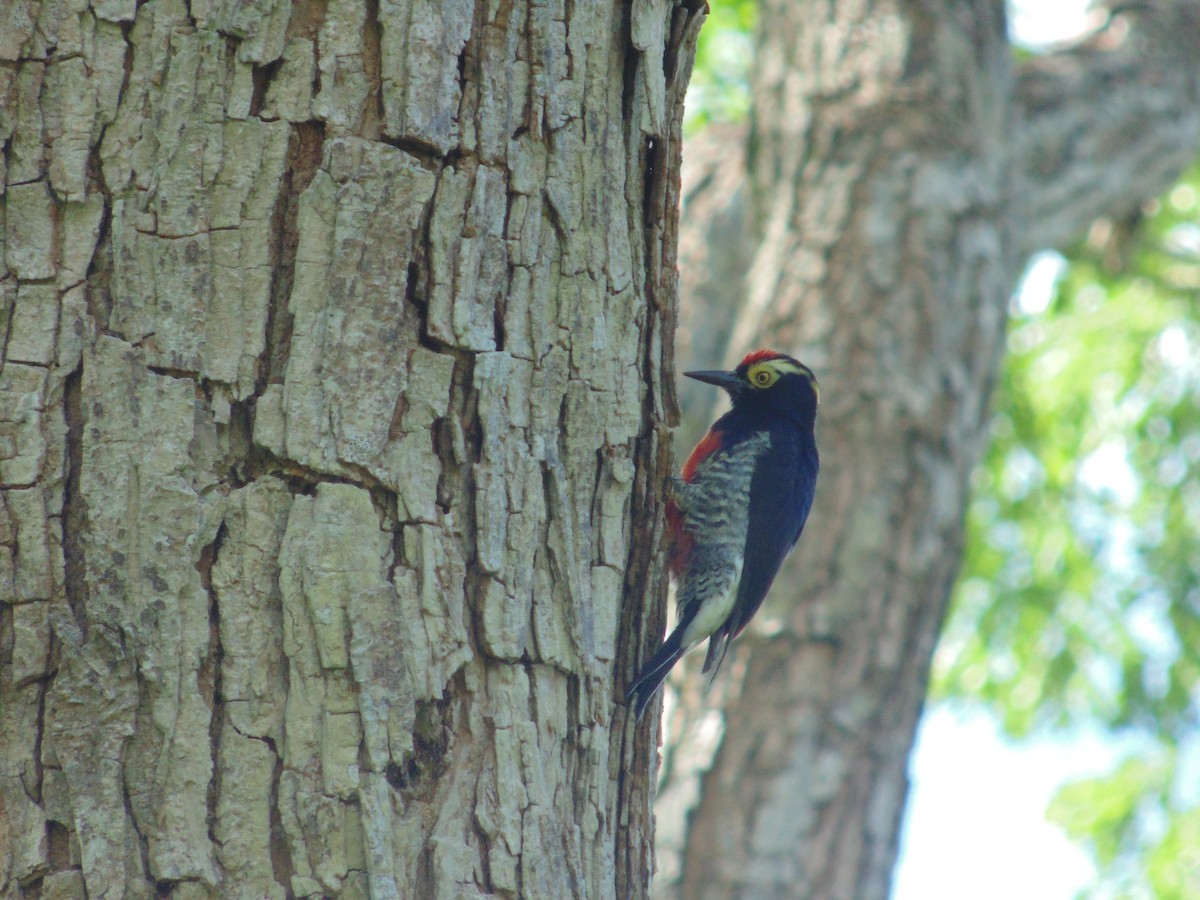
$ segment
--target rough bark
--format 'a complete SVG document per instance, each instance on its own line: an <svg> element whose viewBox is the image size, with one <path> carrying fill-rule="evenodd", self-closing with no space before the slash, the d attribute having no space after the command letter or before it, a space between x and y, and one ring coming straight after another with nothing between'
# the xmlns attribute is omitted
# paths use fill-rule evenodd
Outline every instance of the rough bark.
<svg viewBox="0 0 1200 900"><path fill-rule="evenodd" d="M642 0L631 5L449 0L20 0L0 6L0 238L3 356L0 403L0 894L13 897L642 896L649 887L651 730L628 727L620 691L663 604L656 529L669 448L680 113L703 3Z"/></svg>
<svg viewBox="0 0 1200 900"><path fill-rule="evenodd" d="M690 144L681 252L684 288L682 366L712 367L707 332L731 336L719 351L728 363L756 345L776 345L811 363L821 381L823 403L817 429L824 468L808 530L761 616L739 643L736 663L705 698L693 671L670 715L658 812L659 895L688 897L886 898L907 787L906 763L925 692L929 663L960 557L968 476L987 436L988 396L1000 364L1007 304L1027 253L1076 239L1097 215L1123 216L1166 187L1195 153L1200 127L1195 4L1148 4L1080 47L1018 66L1012 62L999 1L798 4L775 0L762 5L753 79L754 112L741 173L729 133Z"/></svg>

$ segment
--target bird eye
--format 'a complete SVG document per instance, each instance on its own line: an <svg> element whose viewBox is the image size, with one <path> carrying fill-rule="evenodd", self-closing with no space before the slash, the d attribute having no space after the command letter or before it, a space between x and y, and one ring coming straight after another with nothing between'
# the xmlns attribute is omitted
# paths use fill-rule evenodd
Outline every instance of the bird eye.
<svg viewBox="0 0 1200 900"><path fill-rule="evenodd" d="M750 374L751 381L757 387L764 388L772 385L778 376L776 372L766 366L752 371Z"/></svg>

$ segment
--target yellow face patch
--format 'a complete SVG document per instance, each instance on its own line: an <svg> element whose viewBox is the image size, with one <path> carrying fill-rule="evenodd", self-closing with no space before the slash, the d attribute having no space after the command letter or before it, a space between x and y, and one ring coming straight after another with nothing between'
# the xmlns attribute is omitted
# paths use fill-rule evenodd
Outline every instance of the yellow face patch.
<svg viewBox="0 0 1200 900"><path fill-rule="evenodd" d="M776 362L771 361L755 364L747 372L747 378L751 386L755 388L766 388L772 386L779 378L781 373Z"/></svg>
<svg viewBox="0 0 1200 900"><path fill-rule="evenodd" d="M807 367L789 360L779 359L772 359L757 363L747 370L746 377L752 388L759 389L771 388L784 374L795 374L806 378L819 398L819 391L816 379L812 372Z"/></svg>

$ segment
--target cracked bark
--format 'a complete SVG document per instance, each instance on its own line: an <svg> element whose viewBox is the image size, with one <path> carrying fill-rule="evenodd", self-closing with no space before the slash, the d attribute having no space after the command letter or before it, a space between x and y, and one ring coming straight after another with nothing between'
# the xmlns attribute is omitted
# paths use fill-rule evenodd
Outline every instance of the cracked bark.
<svg viewBox="0 0 1200 900"><path fill-rule="evenodd" d="M630 897L649 890L652 732L628 724L619 691L661 623L663 580L657 557L660 484L669 466L680 114L703 3L651 0L616 10L590 4L273 0L236 4L83 0L65 5L19 0L0 9L0 254L4 349L0 402L0 895L19 897L413 896Z"/></svg>
<svg viewBox="0 0 1200 900"><path fill-rule="evenodd" d="M777 0L763 4L754 73L754 121L749 135L720 134L689 144L681 248L684 297L681 349L686 367L709 368L761 344L778 345L812 364L822 383L822 481L806 534L726 675L706 699L692 671L669 718L663 787L657 804L661 896L886 898L906 792L906 763L923 700L930 659L959 560L968 476L986 437L989 391L998 374L1008 300L1027 254L1076 240L1096 216L1124 217L1168 186L1194 155L1200 133L1197 6L1189 2L1141 4L1085 44L1019 65L1011 60L1000 2L798 4Z"/></svg>

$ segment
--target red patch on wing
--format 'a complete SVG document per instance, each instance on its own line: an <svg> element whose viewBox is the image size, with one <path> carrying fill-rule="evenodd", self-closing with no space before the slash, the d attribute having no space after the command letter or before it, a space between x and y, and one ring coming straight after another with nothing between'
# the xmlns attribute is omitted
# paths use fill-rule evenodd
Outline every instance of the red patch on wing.
<svg viewBox="0 0 1200 900"><path fill-rule="evenodd" d="M709 430L692 451L682 469L682 477L685 482L692 482L696 469L700 463L714 452L724 447L724 439L721 432Z"/></svg>
<svg viewBox="0 0 1200 900"><path fill-rule="evenodd" d="M683 514L674 501L668 501L666 507L666 516L669 539L668 566L671 573L677 577L681 574L686 565L692 549L694 539L691 533L684 530L683 525Z"/></svg>
<svg viewBox="0 0 1200 900"><path fill-rule="evenodd" d="M668 501L666 508L666 516L670 545L668 564L671 573L678 576L685 567L693 546L694 538L683 526L683 513L673 501ZM724 446L724 437L720 431L709 430L692 451L682 469L682 479L689 483L693 481L697 467L712 454Z"/></svg>
<svg viewBox="0 0 1200 900"><path fill-rule="evenodd" d="M785 354L769 349L761 349L752 352L745 356L741 363L741 366L750 367L758 363L768 360L780 359L785 358Z"/></svg>

